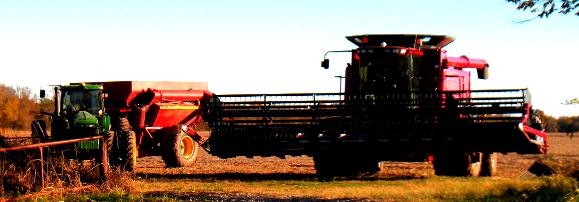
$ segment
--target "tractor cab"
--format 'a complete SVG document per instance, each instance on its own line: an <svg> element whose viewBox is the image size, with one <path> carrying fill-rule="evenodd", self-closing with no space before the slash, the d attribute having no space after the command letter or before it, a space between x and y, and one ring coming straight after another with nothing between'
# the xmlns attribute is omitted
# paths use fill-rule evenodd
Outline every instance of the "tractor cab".
<svg viewBox="0 0 579 202"><path fill-rule="evenodd" d="M74 83L69 85L55 86L55 111L52 115L53 119L52 124L52 135L53 139L64 139L93 136L101 134L106 131L108 131L109 119L104 112L104 95L102 85L78 83Z"/></svg>
<svg viewBox="0 0 579 202"><path fill-rule="evenodd" d="M84 111L94 115L103 113L103 103L101 97L102 91L99 87L95 85L83 86L70 85L61 87L61 108L63 109L62 113L67 114L72 114Z"/></svg>

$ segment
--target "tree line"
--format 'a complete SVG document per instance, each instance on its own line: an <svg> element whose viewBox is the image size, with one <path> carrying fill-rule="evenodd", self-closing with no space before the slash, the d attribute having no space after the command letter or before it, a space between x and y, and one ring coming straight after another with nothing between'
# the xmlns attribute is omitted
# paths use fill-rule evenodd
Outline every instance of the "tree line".
<svg viewBox="0 0 579 202"><path fill-rule="evenodd" d="M564 116L557 118L556 118L552 116L546 115L542 112L541 113L541 118L543 122L544 127L547 132L562 132L579 131L579 116Z"/></svg>
<svg viewBox="0 0 579 202"><path fill-rule="evenodd" d="M30 88L24 87L12 87L0 84L0 128L8 128L18 130L28 130L32 121L36 119L44 119L48 117L41 117L39 113L41 110L49 112L52 111L53 105L53 101L49 99L38 99L36 95L32 94Z"/></svg>

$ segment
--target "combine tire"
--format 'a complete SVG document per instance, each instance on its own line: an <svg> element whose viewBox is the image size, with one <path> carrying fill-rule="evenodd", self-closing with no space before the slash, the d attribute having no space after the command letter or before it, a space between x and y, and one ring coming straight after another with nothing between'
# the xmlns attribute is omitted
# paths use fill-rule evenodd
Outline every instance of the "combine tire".
<svg viewBox="0 0 579 202"><path fill-rule="evenodd" d="M497 174L497 166L498 154L496 153L490 153L484 152L486 153L482 153L481 162L481 169L479 177L480 176L496 176Z"/></svg>
<svg viewBox="0 0 579 202"><path fill-rule="evenodd" d="M119 166L121 170L126 171L132 172L136 165L137 158L138 152L136 142L136 133L132 130L128 120L125 118L119 118L118 123L116 126L114 134L111 138L107 139L107 144L112 143L112 147L110 149L109 159L111 159L111 166Z"/></svg>
<svg viewBox="0 0 579 202"><path fill-rule="evenodd" d="M167 129L163 136L163 140L162 144L163 150L162 158L164 161L167 167L188 167L192 165L196 160L199 153L199 146L193 138L181 130L180 127L176 126Z"/></svg>
<svg viewBox="0 0 579 202"><path fill-rule="evenodd" d="M371 175L376 173L380 170L378 162L374 160L366 158L363 158L363 155L358 155L352 154L345 152L341 153L333 152L322 152L314 156L314 166L316 170L318 177L323 179L333 177L353 177L365 175Z"/></svg>
<svg viewBox="0 0 579 202"><path fill-rule="evenodd" d="M435 171L435 174L439 176L479 176L481 169L481 157L480 153L471 154L467 153L459 152L452 152L450 153L446 153L438 154L434 156L433 166Z"/></svg>

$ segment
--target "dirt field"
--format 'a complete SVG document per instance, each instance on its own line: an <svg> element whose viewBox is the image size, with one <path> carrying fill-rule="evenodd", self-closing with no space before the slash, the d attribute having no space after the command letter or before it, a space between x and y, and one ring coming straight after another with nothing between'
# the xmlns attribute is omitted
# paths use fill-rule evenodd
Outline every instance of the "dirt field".
<svg viewBox="0 0 579 202"><path fill-rule="evenodd" d="M138 160L137 174L142 177L183 177L202 178L206 177L225 178L233 177L233 175L240 177L256 177L289 179L296 179L311 178L315 176L315 171L312 158L307 156L297 157L288 157L285 159L280 159L276 157L259 157L251 158L241 157L226 159L220 159L203 152L194 166L185 168L166 168L160 157L145 157ZM499 169L499 177L513 178L534 176L527 170L533 162L541 157L541 155L522 155L514 153L500 154L498 163ZM431 165L427 163L385 162L381 164L382 170L379 177L390 178L415 178L433 176L434 172ZM549 154L556 158L571 159L579 160L579 138L575 138L571 139L563 134L550 134L550 143Z"/></svg>

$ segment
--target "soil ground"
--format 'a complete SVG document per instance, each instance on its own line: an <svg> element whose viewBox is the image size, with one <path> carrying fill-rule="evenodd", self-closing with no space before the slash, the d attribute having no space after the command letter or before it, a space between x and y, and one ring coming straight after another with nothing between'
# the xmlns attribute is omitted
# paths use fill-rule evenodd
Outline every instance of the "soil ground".
<svg viewBox="0 0 579 202"><path fill-rule="evenodd" d="M246 174L250 176L260 175L263 176L274 176L282 178L309 178L315 176L315 170L313 166L313 159L307 156L293 157L289 156L285 159L281 159L276 157L256 157L252 158L240 157L225 159L221 159L210 155L203 150L193 167L179 168L165 168L165 165L160 157L147 157L139 158L136 171L137 175L144 177L156 177L182 176L184 175L201 177L206 176L222 177L234 174ZM513 153L507 154L500 154L498 163L499 173L497 177L513 178L522 177L534 176L526 170L531 166L531 164L544 155L524 155ZM389 162L381 162L381 168L380 177L393 178L411 178L433 176L434 172L431 164L427 163ZM579 138L570 138L563 133L551 133L549 139L550 145L549 150L547 155L553 156L554 158L579 160Z"/></svg>

